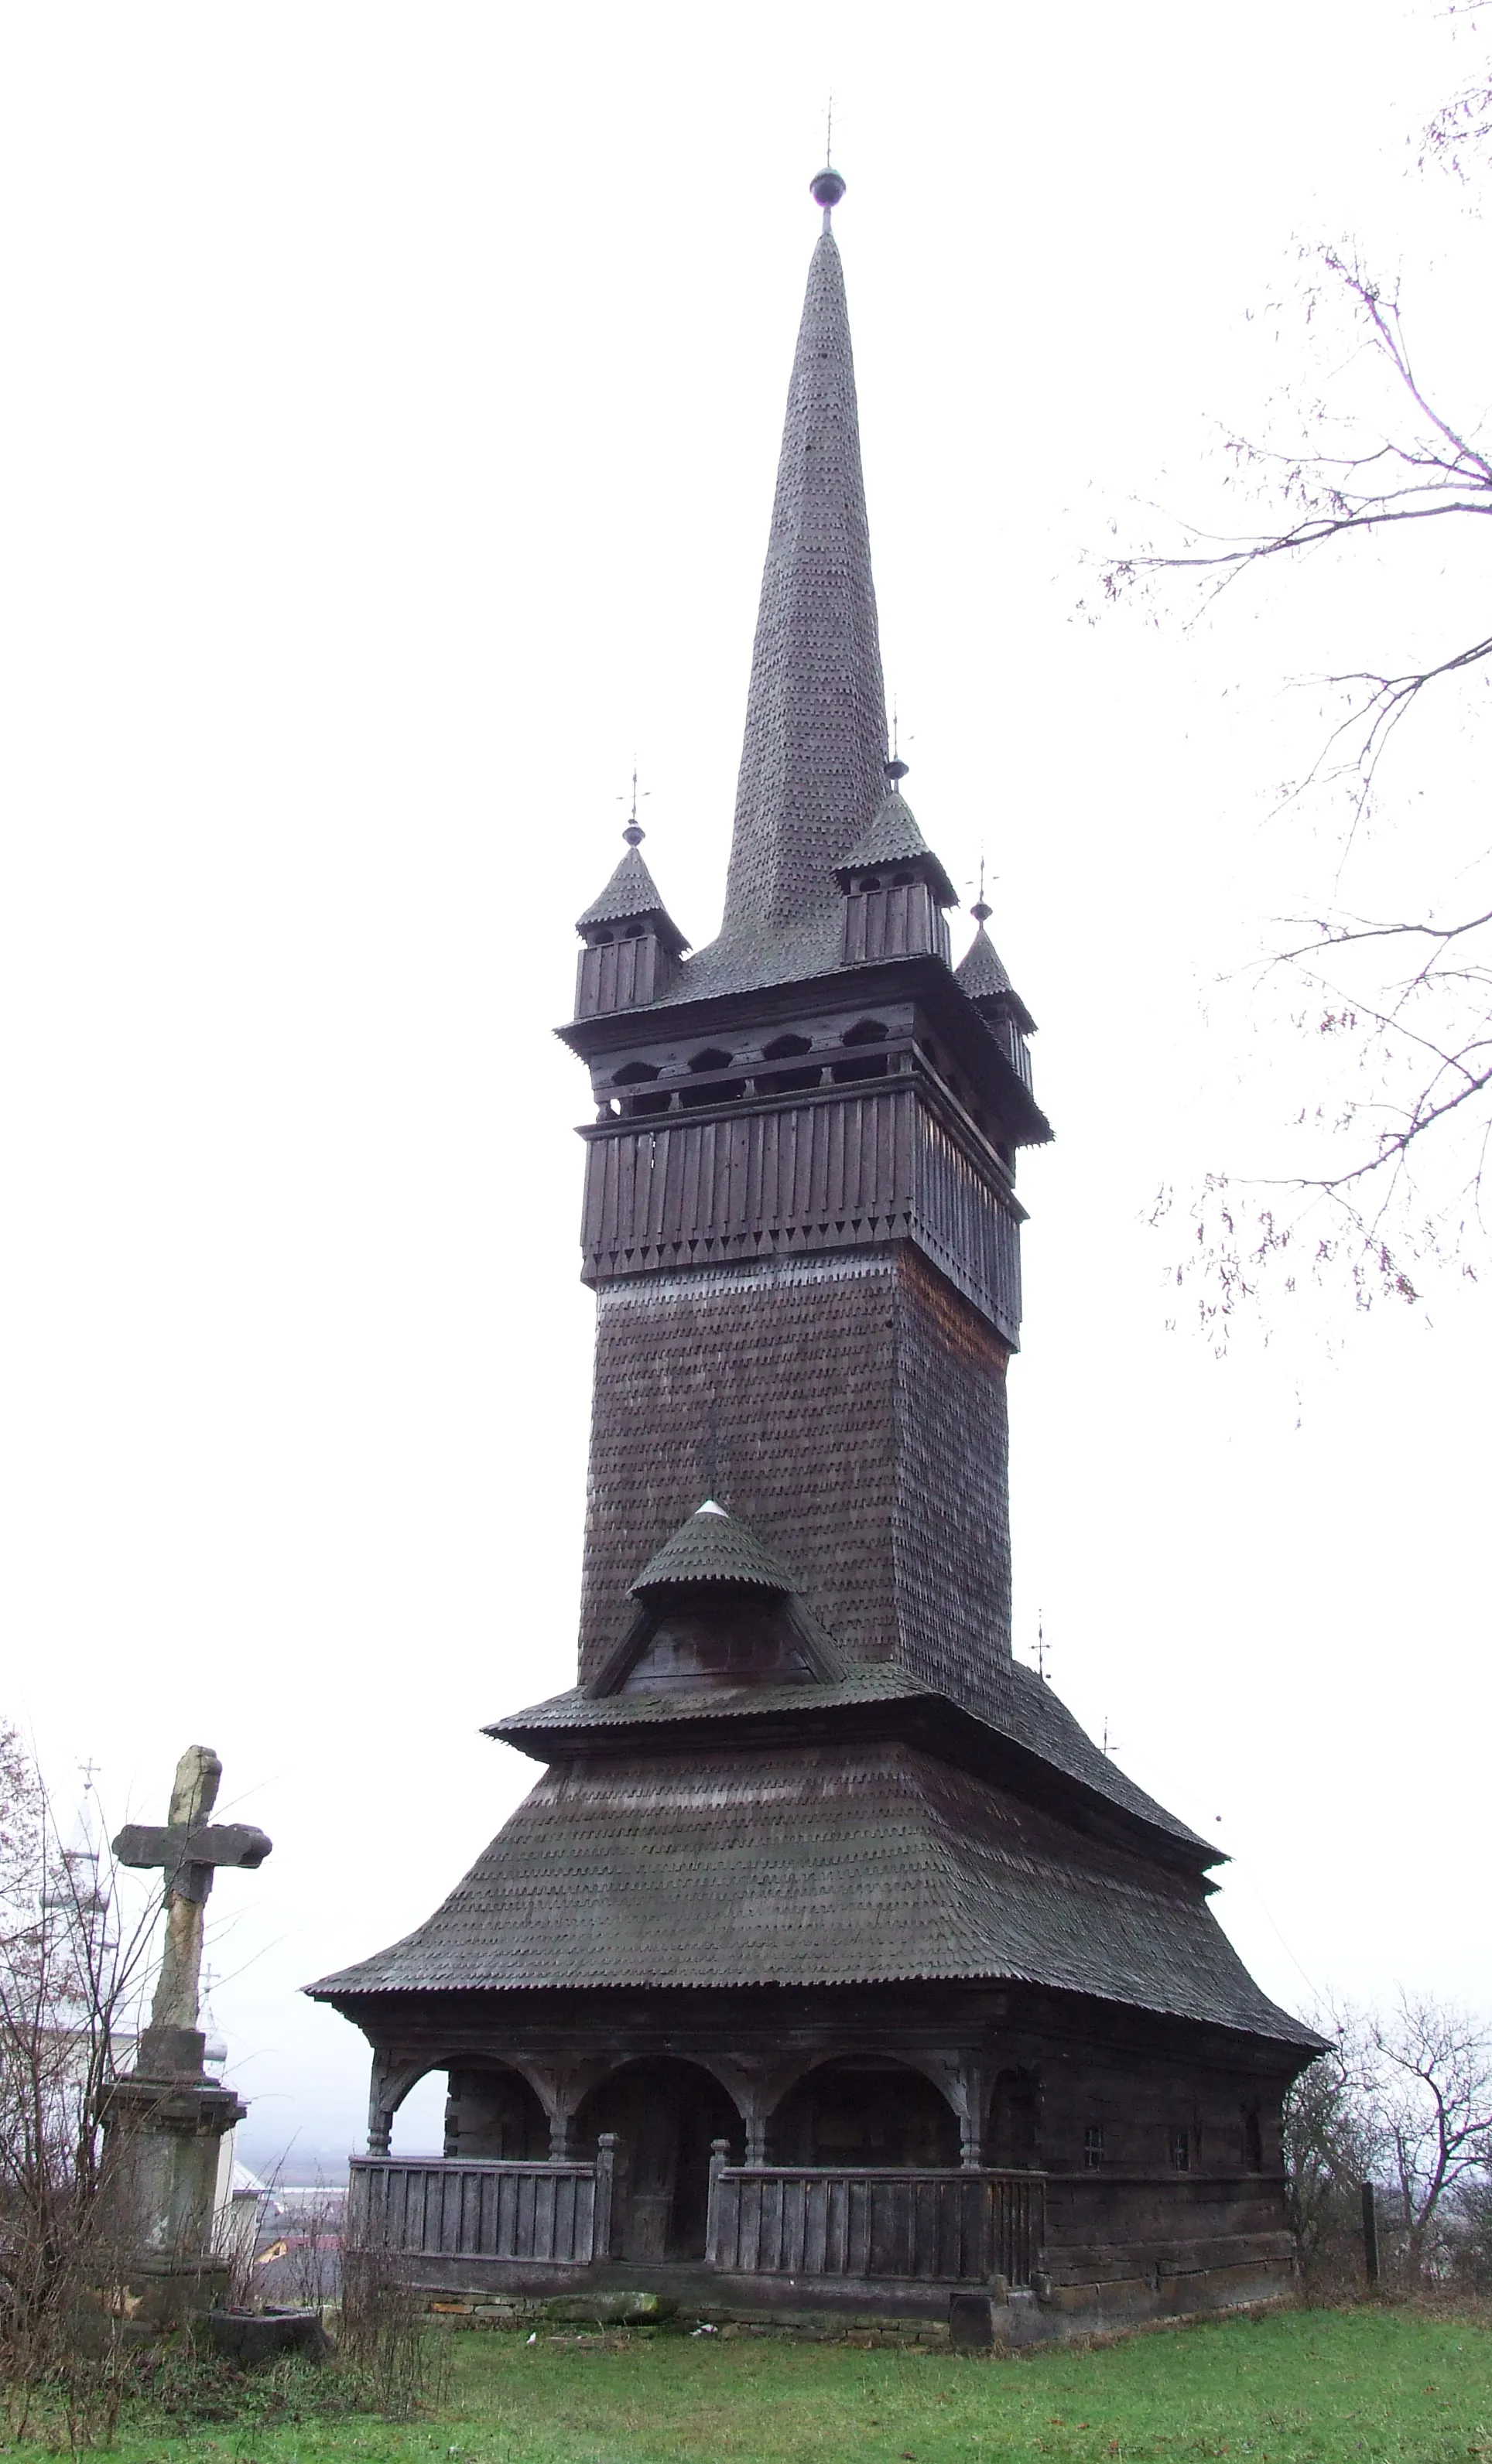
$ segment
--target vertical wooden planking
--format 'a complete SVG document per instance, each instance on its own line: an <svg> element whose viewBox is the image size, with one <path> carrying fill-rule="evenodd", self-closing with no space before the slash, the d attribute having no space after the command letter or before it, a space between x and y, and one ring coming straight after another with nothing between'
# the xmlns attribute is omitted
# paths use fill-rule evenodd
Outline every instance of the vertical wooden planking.
<svg viewBox="0 0 1492 2464"><path fill-rule="evenodd" d="M686 1241L696 1239L701 1223L701 1157L697 1125L691 1125L677 1132L683 1150L679 1235Z"/></svg>
<svg viewBox="0 0 1492 2464"><path fill-rule="evenodd" d="M543 2172L536 2177L535 2186L536 2197L534 2230L534 2254L536 2257L553 2258L554 2253L555 2199L555 2181L552 2173Z"/></svg>

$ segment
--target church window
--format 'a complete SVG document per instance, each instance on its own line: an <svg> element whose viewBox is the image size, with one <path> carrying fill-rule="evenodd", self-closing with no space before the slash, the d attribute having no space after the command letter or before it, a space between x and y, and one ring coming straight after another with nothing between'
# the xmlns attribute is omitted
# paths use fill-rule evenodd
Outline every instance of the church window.
<svg viewBox="0 0 1492 2464"><path fill-rule="evenodd" d="M885 1054L876 1053L835 1063L831 1072L835 1084L855 1083L860 1080L885 1076L888 1072ZM878 1020L864 1019L850 1027L840 1040L844 1045L854 1047L885 1042L889 1032L887 1026Z"/></svg>
<svg viewBox="0 0 1492 2464"><path fill-rule="evenodd" d="M1101 2168L1104 2160L1104 2132L1102 2124L1089 2124L1084 2130L1083 2152L1083 2162L1085 2169L1096 2170Z"/></svg>
<svg viewBox="0 0 1492 2464"><path fill-rule="evenodd" d="M627 1089L648 1087L661 1075L659 1067L639 1059L626 1064L614 1072L611 1083L613 1087ZM624 1108L632 1117L664 1112L669 1109L671 1098L667 1090L631 1095Z"/></svg>
<svg viewBox="0 0 1492 2464"><path fill-rule="evenodd" d="M779 1093L803 1090L820 1084L821 1070L817 1065L759 1074L756 1082L759 1091ZM797 1060L812 1050L811 1038L797 1033L786 1033L771 1040L764 1046L764 1061Z"/></svg>
<svg viewBox="0 0 1492 2464"><path fill-rule="evenodd" d="M875 874L866 874L861 880L859 886L861 892L868 892L878 891L880 886L880 877Z"/></svg>
<svg viewBox="0 0 1492 2464"><path fill-rule="evenodd" d="M679 1100L682 1106L691 1109L729 1102L745 1094L745 1079L738 1078L682 1090ZM688 1064L689 1071L698 1075L727 1069L733 1057L731 1053L716 1048L708 1048L691 1057Z"/></svg>
<svg viewBox="0 0 1492 2464"><path fill-rule="evenodd" d="M1244 2109L1242 2117L1243 2130L1243 2158L1245 2168L1250 2171L1263 2171L1262 2136L1259 2114L1257 2107L1249 2106Z"/></svg>
<svg viewBox="0 0 1492 2464"><path fill-rule="evenodd" d="M1185 2128L1171 2131L1169 2143L1170 2163L1173 2169L1179 2172L1188 2171L1191 2167L1191 2135Z"/></svg>
<svg viewBox="0 0 1492 2464"><path fill-rule="evenodd" d="M898 888L911 886L916 876L908 869L903 869L897 871L892 877L892 886Z"/></svg>
<svg viewBox="0 0 1492 2464"><path fill-rule="evenodd" d="M610 929L602 928L594 932L591 946L597 947L611 944L613 936Z"/></svg>

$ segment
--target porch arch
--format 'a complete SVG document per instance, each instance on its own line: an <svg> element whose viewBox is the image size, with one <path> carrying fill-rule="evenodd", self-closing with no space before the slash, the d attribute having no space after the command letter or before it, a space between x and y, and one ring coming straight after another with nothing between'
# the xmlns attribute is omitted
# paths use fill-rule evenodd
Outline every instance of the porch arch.
<svg viewBox="0 0 1492 2464"><path fill-rule="evenodd" d="M506 2055L492 2055L447 2049L400 2061L375 2057L370 2082L368 2115L368 2150L374 2154L389 2154L394 2117L414 2087L433 2075L445 2072L448 2079L446 2147L447 2156L459 2152L450 2145L450 2110L453 2081L457 2075L503 2071L512 2077L536 2105L547 2130L554 2112L553 2099L526 2063ZM547 2145L535 2150L540 2155L548 2153Z"/></svg>
<svg viewBox="0 0 1492 2464"><path fill-rule="evenodd" d="M948 2169L960 2166L962 2139L961 2119L940 2077L912 2057L879 2055L830 2055L807 2067L780 2098L767 2123L768 2162L788 2165Z"/></svg>
<svg viewBox="0 0 1492 2464"><path fill-rule="evenodd" d="M503 2057L464 2055L447 2063L448 2085L443 2153L447 2159L543 2161L550 2154L551 2116L546 2101L522 2065Z"/></svg>
<svg viewBox="0 0 1492 2464"><path fill-rule="evenodd" d="M590 2087L572 2118L574 2153L591 2157L602 2132L615 2135L612 2255L637 2262L701 2259L705 2249L710 2154L715 2141L724 2139L733 2161L741 2162L745 2123L735 2099L712 2066L672 2056L638 2057L616 2064Z"/></svg>

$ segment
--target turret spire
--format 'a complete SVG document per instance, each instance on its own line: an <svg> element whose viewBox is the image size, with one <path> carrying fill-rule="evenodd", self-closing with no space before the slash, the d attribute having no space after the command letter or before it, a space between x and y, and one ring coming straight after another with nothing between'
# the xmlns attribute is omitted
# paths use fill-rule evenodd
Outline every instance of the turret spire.
<svg viewBox="0 0 1492 2464"><path fill-rule="evenodd" d="M852 350L840 255L828 221L846 186L840 174L827 166L810 185L826 222L813 251L791 383L758 616L722 938L701 973L761 983L816 972L838 961L839 911L835 868L867 827L884 792L886 716L860 454Z"/></svg>

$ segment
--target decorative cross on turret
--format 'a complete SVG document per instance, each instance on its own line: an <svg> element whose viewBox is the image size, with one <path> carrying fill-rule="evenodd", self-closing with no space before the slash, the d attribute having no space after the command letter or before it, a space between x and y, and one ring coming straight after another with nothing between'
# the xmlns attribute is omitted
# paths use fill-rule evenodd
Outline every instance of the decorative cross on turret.
<svg viewBox="0 0 1492 2464"><path fill-rule="evenodd" d="M270 1837L252 1824L208 1824L221 1779L222 1764L212 1749L193 1746L178 1762L166 1825L126 1824L112 1842L119 1862L134 1868L161 1867L165 1877L167 1940L143 2050L172 2056L171 2068L201 2065L200 2038L195 2050L180 2039L196 2032L206 1903L216 1867L257 1868L273 1849Z"/></svg>

